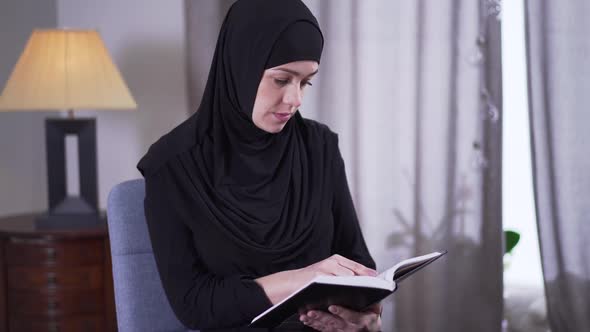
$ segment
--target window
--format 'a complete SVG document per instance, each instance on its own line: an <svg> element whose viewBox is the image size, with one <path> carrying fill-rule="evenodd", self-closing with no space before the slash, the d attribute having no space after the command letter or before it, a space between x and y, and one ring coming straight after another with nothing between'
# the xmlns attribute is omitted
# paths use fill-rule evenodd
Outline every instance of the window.
<svg viewBox="0 0 590 332"><path fill-rule="evenodd" d="M534 204L531 159L530 130L529 126L525 48L524 9L523 0L502 1L502 35L503 105L503 215L504 229L510 229L518 231L521 235L520 242L515 249L509 263L505 268L504 277L505 283L509 285L516 284L521 285L542 286L543 283Z"/></svg>

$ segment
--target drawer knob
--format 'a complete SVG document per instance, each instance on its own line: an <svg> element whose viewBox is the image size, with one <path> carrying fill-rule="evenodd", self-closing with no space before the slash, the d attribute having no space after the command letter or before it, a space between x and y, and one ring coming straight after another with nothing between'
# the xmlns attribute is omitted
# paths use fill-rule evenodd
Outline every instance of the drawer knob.
<svg viewBox="0 0 590 332"><path fill-rule="evenodd" d="M58 302L53 300L50 300L48 303L48 307L50 310L54 310L58 308Z"/></svg>
<svg viewBox="0 0 590 332"><path fill-rule="evenodd" d="M59 330L59 325L56 323L50 323L48 327L48 331L51 332L59 332L60 328Z"/></svg>
<svg viewBox="0 0 590 332"><path fill-rule="evenodd" d="M53 274L52 274L48 276L47 279L48 286L55 287L57 284L57 276Z"/></svg>
<svg viewBox="0 0 590 332"><path fill-rule="evenodd" d="M46 252L47 254L47 258L51 260L55 260L57 256L57 252L55 248L47 248Z"/></svg>

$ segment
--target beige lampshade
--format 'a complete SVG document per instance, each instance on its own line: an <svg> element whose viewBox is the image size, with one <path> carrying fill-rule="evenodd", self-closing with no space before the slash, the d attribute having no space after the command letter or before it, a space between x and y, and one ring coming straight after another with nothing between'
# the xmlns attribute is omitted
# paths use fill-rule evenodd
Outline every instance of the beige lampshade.
<svg viewBox="0 0 590 332"><path fill-rule="evenodd" d="M132 110L138 108L118 69L114 64L98 32L90 30L51 29L49 30L34 30L9 79L0 97L0 111L13 111L82 110L86 109L99 110Z"/></svg>

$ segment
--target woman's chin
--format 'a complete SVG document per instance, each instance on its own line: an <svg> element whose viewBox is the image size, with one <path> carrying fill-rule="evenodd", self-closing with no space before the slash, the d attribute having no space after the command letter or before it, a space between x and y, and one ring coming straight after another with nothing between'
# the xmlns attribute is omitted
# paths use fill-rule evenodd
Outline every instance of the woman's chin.
<svg viewBox="0 0 590 332"><path fill-rule="evenodd" d="M276 134L282 131L285 125L286 124L282 124L280 125L274 126L271 130L267 131L270 133Z"/></svg>
<svg viewBox="0 0 590 332"><path fill-rule="evenodd" d="M257 125L257 127L267 132L272 134L276 134L282 131L286 124L286 122L282 123L265 123L264 125L260 126Z"/></svg>

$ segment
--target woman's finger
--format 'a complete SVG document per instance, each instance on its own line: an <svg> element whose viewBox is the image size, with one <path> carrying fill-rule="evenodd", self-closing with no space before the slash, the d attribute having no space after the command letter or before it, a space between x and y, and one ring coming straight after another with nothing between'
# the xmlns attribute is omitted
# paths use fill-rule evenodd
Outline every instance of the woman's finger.
<svg viewBox="0 0 590 332"><path fill-rule="evenodd" d="M314 329L315 330L319 331L323 331L325 330L318 321L312 318L307 316L307 314L304 314L300 316L300 321L305 325Z"/></svg>
<svg viewBox="0 0 590 332"><path fill-rule="evenodd" d="M339 317L344 321L359 325L363 325L366 321L368 315L374 315L374 313L357 312L340 306L335 305L331 305L328 309L334 315Z"/></svg>
<svg viewBox="0 0 590 332"><path fill-rule="evenodd" d="M329 275L340 276L352 276L356 275L355 271L354 271L349 268L338 263L339 262L335 260L332 260L328 261L321 267L323 271Z"/></svg>
<svg viewBox="0 0 590 332"><path fill-rule="evenodd" d="M340 255L335 254L330 258L332 258L338 262L338 264L347 268L354 272L355 275L375 276L378 275L376 271L365 266Z"/></svg>
<svg viewBox="0 0 590 332"><path fill-rule="evenodd" d="M375 313L379 315L381 315L383 308L381 303L379 302L376 303L370 306L365 310L363 311L367 312L371 312Z"/></svg>
<svg viewBox="0 0 590 332"><path fill-rule="evenodd" d="M322 331L326 331L341 330L346 328L348 324L344 320L337 316L325 312L312 310L308 312L306 316L310 319L310 325Z"/></svg>

